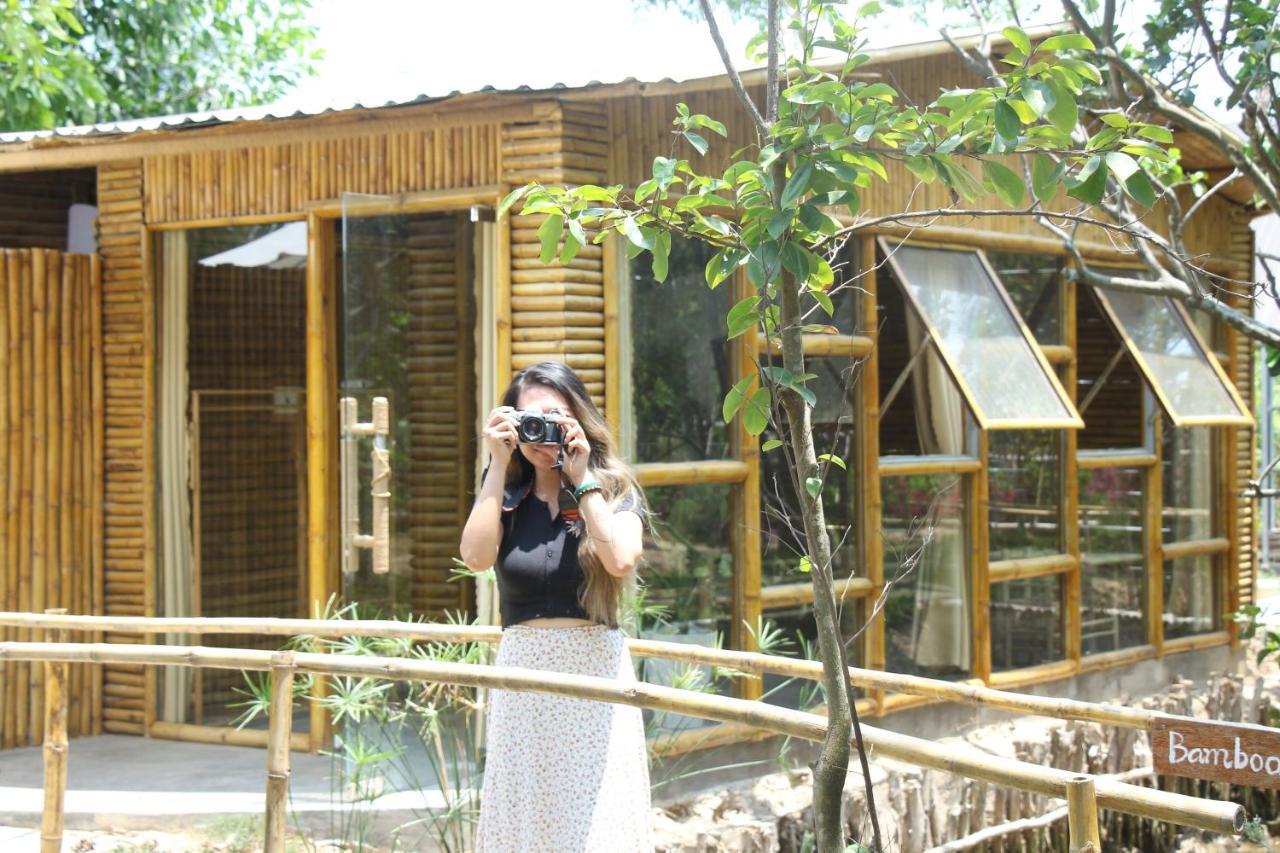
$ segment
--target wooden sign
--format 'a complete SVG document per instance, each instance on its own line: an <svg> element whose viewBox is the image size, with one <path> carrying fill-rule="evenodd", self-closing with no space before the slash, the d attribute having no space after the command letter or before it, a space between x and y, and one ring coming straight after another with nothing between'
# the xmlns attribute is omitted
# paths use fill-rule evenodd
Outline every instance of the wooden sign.
<svg viewBox="0 0 1280 853"><path fill-rule="evenodd" d="M1160 715L1153 721L1151 733L1154 767L1157 773L1230 783L1245 786L1280 788L1280 730L1256 725L1200 720Z"/></svg>

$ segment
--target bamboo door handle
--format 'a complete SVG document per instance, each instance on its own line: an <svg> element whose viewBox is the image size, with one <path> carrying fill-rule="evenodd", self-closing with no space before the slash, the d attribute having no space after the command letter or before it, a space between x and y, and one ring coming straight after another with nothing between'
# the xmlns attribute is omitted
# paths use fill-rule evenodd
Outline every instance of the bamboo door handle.
<svg viewBox="0 0 1280 853"><path fill-rule="evenodd" d="M341 503L344 546L343 551L343 568L349 575L358 569L358 549L372 550L372 569L377 575L390 572L390 524L391 468L389 442L391 417L389 401L383 396L372 400L372 421L367 423L358 423L356 399L348 397L342 399L340 406L343 440L341 456ZM355 442L358 437L373 437L371 490L372 504L372 534L363 534L356 489L358 480Z"/></svg>

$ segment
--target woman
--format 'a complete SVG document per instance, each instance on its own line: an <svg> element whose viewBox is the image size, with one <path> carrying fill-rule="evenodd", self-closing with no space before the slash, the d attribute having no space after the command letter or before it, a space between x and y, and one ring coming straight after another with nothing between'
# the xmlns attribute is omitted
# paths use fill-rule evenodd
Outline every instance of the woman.
<svg viewBox="0 0 1280 853"><path fill-rule="evenodd" d="M572 369L549 361L521 370L488 418L482 435L491 460L461 539L461 557L474 572L495 565L503 630L495 664L635 681L634 671L617 619L620 593L632 576L642 550L642 507L635 479L614 453L610 430ZM490 695L486 759L476 851L651 851L647 754L640 709L546 694L493 690ZM522 443L518 413L538 413L561 432L558 443Z"/></svg>

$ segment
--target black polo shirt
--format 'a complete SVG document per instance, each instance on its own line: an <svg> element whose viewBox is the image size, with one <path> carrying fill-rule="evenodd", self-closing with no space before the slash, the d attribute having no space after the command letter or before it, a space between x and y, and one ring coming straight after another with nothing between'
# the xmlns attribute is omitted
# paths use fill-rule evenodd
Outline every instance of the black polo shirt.
<svg viewBox="0 0 1280 853"><path fill-rule="evenodd" d="M505 489L502 513L503 538L499 548L496 572L502 621L504 627L536 618L557 617L590 618L581 604L580 595L586 579L577 555L583 525L575 505L562 509L554 519L546 504L535 494L531 480ZM615 511L640 511L637 496L629 495L618 503Z"/></svg>

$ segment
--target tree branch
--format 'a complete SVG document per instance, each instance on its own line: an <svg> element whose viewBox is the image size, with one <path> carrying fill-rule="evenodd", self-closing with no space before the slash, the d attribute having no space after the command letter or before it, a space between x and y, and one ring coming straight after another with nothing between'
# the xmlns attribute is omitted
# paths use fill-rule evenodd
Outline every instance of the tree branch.
<svg viewBox="0 0 1280 853"><path fill-rule="evenodd" d="M768 128L756 105L747 91L726 48L712 9L709 0L699 0L700 5L714 43L719 53L733 88L761 138L767 136Z"/></svg>
<svg viewBox="0 0 1280 853"><path fill-rule="evenodd" d="M769 125L777 120L780 89L780 82L778 63L780 52L779 40L780 36L780 0L769 0L767 25L768 73L766 93L766 109L765 118Z"/></svg>

